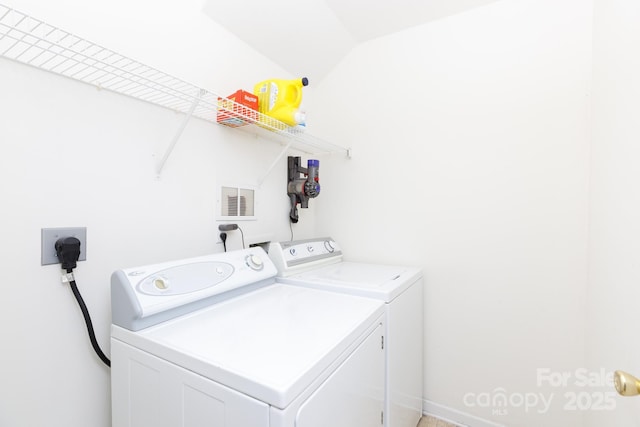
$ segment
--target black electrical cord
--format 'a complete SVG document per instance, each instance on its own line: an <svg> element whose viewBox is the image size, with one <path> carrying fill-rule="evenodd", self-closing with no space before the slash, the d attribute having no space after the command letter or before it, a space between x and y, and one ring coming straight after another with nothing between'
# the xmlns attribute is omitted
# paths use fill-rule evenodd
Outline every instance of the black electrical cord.
<svg viewBox="0 0 640 427"><path fill-rule="evenodd" d="M69 283L72 291L79 305L83 315L92 347L98 356L105 365L109 367L111 366L111 362L101 349L97 341L88 309L76 285L75 278L74 280L72 275ZM67 269L67 276L73 273L72 269Z"/></svg>
<svg viewBox="0 0 640 427"><path fill-rule="evenodd" d="M74 237L65 237L57 240L55 244L56 253L62 268L66 273L63 277L63 281L68 281L72 291L80 307L86 324L91 344L96 353L103 363L109 367L111 366L111 362L103 352L100 347L96 339L95 334L89 312L83 299L77 287L73 273L73 269L76 267L80 254L80 241Z"/></svg>

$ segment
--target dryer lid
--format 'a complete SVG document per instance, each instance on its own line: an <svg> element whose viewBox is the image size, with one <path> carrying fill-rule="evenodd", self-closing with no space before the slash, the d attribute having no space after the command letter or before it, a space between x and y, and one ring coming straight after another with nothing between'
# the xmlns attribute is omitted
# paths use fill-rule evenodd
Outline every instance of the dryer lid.
<svg viewBox="0 0 640 427"><path fill-rule="evenodd" d="M137 332L114 326L112 336L219 383L280 408L284 408L309 385L331 374L329 367L341 358L346 358L356 345L380 323L384 310L383 304L376 300L297 286L275 284Z"/></svg>

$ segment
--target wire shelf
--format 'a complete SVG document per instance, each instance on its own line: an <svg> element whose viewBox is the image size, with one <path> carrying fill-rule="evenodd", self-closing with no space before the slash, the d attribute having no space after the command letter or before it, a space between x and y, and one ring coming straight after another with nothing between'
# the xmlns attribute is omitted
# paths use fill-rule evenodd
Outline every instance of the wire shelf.
<svg viewBox="0 0 640 427"><path fill-rule="evenodd" d="M289 144L295 148L311 154L338 152L349 154L347 149L312 136L301 129L287 125L208 90L204 89L82 38L4 5L0 4L0 56L101 88L151 103L214 123L220 113L233 115L248 124L241 129Z"/></svg>

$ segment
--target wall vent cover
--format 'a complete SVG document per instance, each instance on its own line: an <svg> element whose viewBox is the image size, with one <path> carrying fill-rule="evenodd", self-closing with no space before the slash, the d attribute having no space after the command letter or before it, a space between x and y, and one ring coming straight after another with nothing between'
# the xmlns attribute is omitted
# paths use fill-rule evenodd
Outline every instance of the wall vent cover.
<svg viewBox="0 0 640 427"><path fill-rule="evenodd" d="M220 190L219 207L218 216L222 219L232 219L236 220L241 219L256 219L255 204L255 194L256 190L251 188L224 186L222 186Z"/></svg>

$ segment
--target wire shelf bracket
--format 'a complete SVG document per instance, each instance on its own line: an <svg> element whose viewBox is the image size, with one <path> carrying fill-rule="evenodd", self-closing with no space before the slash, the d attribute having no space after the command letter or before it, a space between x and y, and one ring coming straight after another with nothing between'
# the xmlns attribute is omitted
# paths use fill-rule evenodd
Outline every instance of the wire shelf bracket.
<svg viewBox="0 0 640 427"><path fill-rule="evenodd" d="M205 91L200 89L197 96L193 101L192 105L189 111L183 121L181 125L174 136L171 142L159 164L157 171L158 178L160 176L165 165L174 148L187 125L193 115L193 113L197 107L200 100Z"/></svg>

